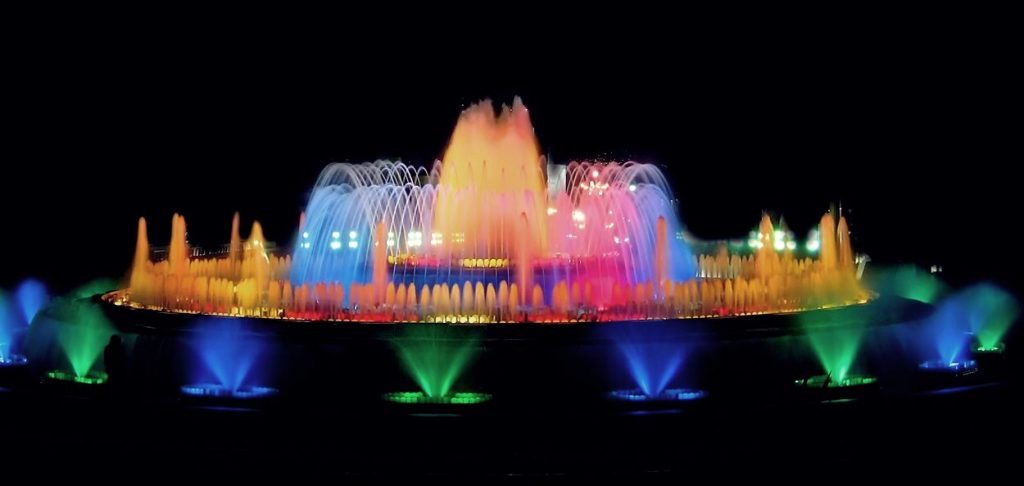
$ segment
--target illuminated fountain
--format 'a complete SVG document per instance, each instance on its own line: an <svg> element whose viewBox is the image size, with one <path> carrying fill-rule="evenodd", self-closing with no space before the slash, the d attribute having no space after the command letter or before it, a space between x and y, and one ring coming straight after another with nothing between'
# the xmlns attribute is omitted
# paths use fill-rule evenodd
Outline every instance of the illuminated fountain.
<svg viewBox="0 0 1024 486"><path fill-rule="evenodd" d="M419 387L419 391L394 392L385 394L383 398L390 402L404 404L437 405L470 405L485 402L491 398L489 394L476 392L454 392L452 388L480 351L475 335L456 334L444 328L431 326L429 327L408 327L391 340L393 347L400 358L403 368Z"/></svg>
<svg viewBox="0 0 1024 486"><path fill-rule="evenodd" d="M964 298L969 302L968 323L969 329L974 338L971 349L974 354L1001 353L1006 349L1002 341L1003 337L1017 317L1019 308L1015 298L1004 290L989 284L981 284L968 288L963 291Z"/></svg>
<svg viewBox="0 0 1024 486"><path fill-rule="evenodd" d="M878 383L875 377L853 373L854 365L869 323L869 317L861 312L852 312L846 314L843 320L837 323L834 317L818 314L801 314L798 319L821 366L822 374L796 380L795 385L806 395L812 398L830 400L852 398L870 392L877 391Z"/></svg>
<svg viewBox="0 0 1024 486"><path fill-rule="evenodd" d="M50 371L45 375L52 381L91 385L104 384L109 379L106 372L96 368L97 362L115 330L99 307L91 302L71 299L60 299L52 305L39 318L42 322L33 325L41 333L52 330L66 367Z"/></svg>
<svg viewBox="0 0 1024 486"><path fill-rule="evenodd" d="M1006 346L1000 341L1016 319L1018 308L1016 300L1007 292L988 284L981 284L964 289L949 296L940 302L924 328L925 340L934 343L934 352L919 367L920 374L932 382L973 375L980 369L979 363L987 363L989 367L995 366L1001 358Z"/></svg>
<svg viewBox="0 0 1024 486"><path fill-rule="evenodd" d="M27 364L25 356L16 353L21 335L31 324L36 315L49 301L49 295L44 284L31 278L20 283L13 295L9 296L0 290L0 366L17 366Z"/></svg>
<svg viewBox="0 0 1024 486"><path fill-rule="evenodd" d="M181 391L185 396L195 397L243 400L270 397L277 393L276 389L260 385L260 376L256 371L260 356L264 349L264 343L256 336L246 333L243 325L244 321L204 321L199 323L191 342L199 362L193 366L193 383L181 387Z"/></svg>
<svg viewBox="0 0 1024 486"><path fill-rule="evenodd" d="M611 391L610 398L620 401L665 404L695 400L702 398L706 395L704 391L687 388L670 388L683 363L686 350L682 344L654 330L637 328L626 330L620 329L613 331L612 337L625 361L630 377L634 384L633 388Z"/></svg>
<svg viewBox="0 0 1024 486"><path fill-rule="evenodd" d="M150 248L145 220L140 219L136 251L128 288L106 296L115 304L184 312L262 317L379 322L445 322L449 323L546 322L714 317L794 311L861 303L870 295L860 288L845 218L826 214L805 245L799 245L785 226L765 215L747 244L697 242L684 234L665 176L653 165L630 162L549 164L541 154L526 108L517 100L496 115L489 101L470 107L461 114L444 155L430 170L397 162L328 165L319 176L301 221L291 254L276 254L255 222L247 240L240 239L238 214L233 219L230 244L224 253L206 254L187 245L184 217L173 216L171 244L158 252Z"/></svg>

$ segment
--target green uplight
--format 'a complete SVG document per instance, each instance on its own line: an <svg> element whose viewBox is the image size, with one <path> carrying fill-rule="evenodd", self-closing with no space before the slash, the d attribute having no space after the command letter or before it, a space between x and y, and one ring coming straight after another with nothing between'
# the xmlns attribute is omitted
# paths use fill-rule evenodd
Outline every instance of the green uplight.
<svg viewBox="0 0 1024 486"><path fill-rule="evenodd" d="M80 377L84 377L89 374L114 331L111 325L99 308L93 304L80 302L73 302L64 306L58 314L57 318L61 321L57 336L58 342L73 370Z"/></svg>
<svg viewBox="0 0 1024 486"><path fill-rule="evenodd" d="M893 268L873 269L866 273L866 277L869 282L869 287L883 295L894 295L926 303L935 303L947 290L946 285L933 274L911 265Z"/></svg>
<svg viewBox="0 0 1024 486"><path fill-rule="evenodd" d="M382 398L387 401L395 403L406 404L455 405L470 405L482 403L492 399L490 394L474 392L458 392L442 396L429 396L421 392L393 392L384 394Z"/></svg>
<svg viewBox="0 0 1024 486"><path fill-rule="evenodd" d="M46 377L52 380L66 382L70 382L88 385L101 385L107 382L108 376L105 372L93 371L85 375L80 375L71 372L60 370L47 371Z"/></svg>
<svg viewBox="0 0 1024 486"><path fill-rule="evenodd" d="M829 316L816 313L800 314L800 322L806 333L812 347L824 373L831 374L831 378L836 384L846 379L856 358L867 323L866 317L860 313L852 315L838 326L831 322Z"/></svg>
<svg viewBox="0 0 1024 486"><path fill-rule="evenodd" d="M978 345L973 348L974 353L993 354L997 354L1005 352L1005 343L1000 342L992 346Z"/></svg>
<svg viewBox="0 0 1024 486"><path fill-rule="evenodd" d="M969 312L970 328L976 335L981 348L996 348L1011 325L1016 321L1018 314L1018 305L1016 299L1009 293L997 287L983 283L966 290L970 308Z"/></svg>
<svg viewBox="0 0 1024 486"><path fill-rule="evenodd" d="M802 387L811 388L840 388L862 386L871 385L877 382L877 378L869 376L853 375L848 375L841 379L836 379L829 381L827 387L824 385L828 379L828 375L819 375L809 378L795 381L795 385Z"/></svg>
<svg viewBox="0 0 1024 486"><path fill-rule="evenodd" d="M400 358L404 368L427 397L438 398L448 397L452 386L463 373L478 353L477 338L473 330L461 329L445 325L418 325L406 327L392 342Z"/></svg>

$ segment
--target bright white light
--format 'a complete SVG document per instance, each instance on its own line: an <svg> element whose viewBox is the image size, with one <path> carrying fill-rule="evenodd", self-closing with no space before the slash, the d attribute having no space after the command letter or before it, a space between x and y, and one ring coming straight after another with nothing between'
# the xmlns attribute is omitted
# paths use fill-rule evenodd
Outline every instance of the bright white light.
<svg viewBox="0 0 1024 486"><path fill-rule="evenodd" d="M595 169L591 173L591 177L595 179L599 177L600 173L599 171Z"/></svg>
<svg viewBox="0 0 1024 486"><path fill-rule="evenodd" d="M616 245L620 243L620 238L617 236L616 235L613 239Z"/></svg>
<svg viewBox="0 0 1024 486"><path fill-rule="evenodd" d="M309 242L304 242L301 246L306 249L312 248L311 247L311 243Z"/></svg>
<svg viewBox="0 0 1024 486"><path fill-rule="evenodd" d="M586 218L584 213L580 210L574 210L572 214L572 219L577 222L581 222L585 221Z"/></svg>
<svg viewBox="0 0 1024 486"><path fill-rule="evenodd" d="M756 239L749 239L747 243L749 244L747 245L753 248L758 246L759 241Z"/></svg>
<svg viewBox="0 0 1024 486"><path fill-rule="evenodd" d="M784 241L780 239L776 239L774 242L774 247L776 251L781 251L786 248L785 247L785 243Z"/></svg>
<svg viewBox="0 0 1024 486"><path fill-rule="evenodd" d="M333 250L337 250L341 248L341 243L338 241L332 241L330 244L330 248Z"/></svg>
<svg viewBox="0 0 1024 486"><path fill-rule="evenodd" d="M354 249L358 247L358 241L353 240L348 242L348 246L350 249Z"/></svg>
<svg viewBox="0 0 1024 486"><path fill-rule="evenodd" d="M304 232L303 231L302 236L304 239L308 239L309 238L309 234L308 232Z"/></svg>
<svg viewBox="0 0 1024 486"><path fill-rule="evenodd" d="M410 231L407 236L406 243L408 247L418 247L422 245L422 231Z"/></svg>
<svg viewBox="0 0 1024 486"><path fill-rule="evenodd" d="M335 231L333 232L332 233L332 238L336 239L340 238L341 234L339 231Z"/></svg>
<svg viewBox="0 0 1024 486"><path fill-rule="evenodd" d="M796 247L796 242L791 240L786 242L786 248L791 251L795 249Z"/></svg>
<svg viewBox="0 0 1024 486"><path fill-rule="evenodd" d="M628 187L629 191L634 192L636 191L637 187L635 184L630 184Z"/></svg>
<svg viewBox="0 0 1024 486"><path fill-rule="evenodd" d="M547 213L549 216L557 213L557 209L553 207L548 207L547 209Z"/></svg>
<svg viewBox="0 0 1024 486"><path fill-rule="evenodd" d="M348 235L349 237L349 239L356 239L358 235L357 232L353 230L354 231L350 231Z"/></svg>
<svg viewBox="0 0 1024 486"><path fill-rule="evenodd" d="M819 250L820 246L820 242L817 240L811 240L806 243L807 250L811 252L815 252Z"/></svg>

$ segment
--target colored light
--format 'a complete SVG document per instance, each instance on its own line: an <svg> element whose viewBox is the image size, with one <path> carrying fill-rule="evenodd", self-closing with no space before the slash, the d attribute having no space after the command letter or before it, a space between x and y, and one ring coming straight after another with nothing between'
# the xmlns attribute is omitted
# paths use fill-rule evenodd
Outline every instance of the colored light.
<svg viewBox="0 0 1024 486"><path fill-rule="evenodd" d="M640 389L630 389L626 390L615 390L608 395L615 400L634 402L681 402L698 400L704 398L707 394L703 390L687 389L667 389L655 395L649 395Z"/></svg>
<svg viewBox="0 0 1024 486"><path fill-rule="evenodd" d="M786 246L787 250L791 250L789 251L795 250L796 246L797 246L795 241L794 241L791 240L786 242Z"/></svg>
<svg viewBox="0 0 1024 486"><path fill-rule="evenodd" d="M404 404L437 405L471 405L483 403L491 399L491 394L472 392L457 392L449 395L433 397L426 395L421 392L391 392L383 395L382 398L387 401L395 403Z"/></svg>
<svg viewBox="0 0 1024 486"><path fill-rule="evenodd" d="M999 354L1005 352L1005 343L1000 342L995 345L991 346L979 345L974 347L973 350L975 353L988 354Z"/></svg>
<svg viewBox="0 0 1024 486"><path fill-rule="evenodd" d="M130 306L177 311L330 320L345 308L355 320L432 320L443 314L493 322L514 314L531 321L572 321L572 308L591 310L607 320L638 318L635 309L647 319L776 312L863 302L869 296L852 277L850 238L845 221L827 216L819 226L836 228L822 243L822 251L844 265L816 264L764 254L766 243L779 252L794 245L790 232L765 214L749 247L758 251L756 266L747 264L751 251L713 242L695 242L704 253L696 256L690 247L692 239L683 235L677 205L663 172L654 165L628 162L548 164L523 106L519 102L497 114L487 103L471 106L460 116L443 157L433 169L384 160L365 164L332 164L324 169L312 190L302 218L300 243L290 256L269 251L261 228L255 223L244 248L234 219L228 259L189 247L183 216L174 215L166 264L152 260L144 219L140 222L130 289L123 289L114 299ZM206 293L180 283L185 274L206 285ZM748 285L741 295L735 288L727 303L723 284ZM437 296L434 285L447 286L447 295ZM342 232L351 251L342 253ZM499 259L513 263L501 266L490 263ZM423 232L431 235L425 249ZM505 267L501 272L477 271Z"/></svg>
<svg viewBox="0 0 1024 486"><path fill-rule="evenodd" d="M977 370L977 364L975 360L966 360L950 362L942 360L931 360L919 364L919 370L926 372L952 374L960 376L975 373Z"/></svg>
<svg viewBox="0 0 1024 486"><path fill-rule="evenodd" d="M101 385L107 382L108 376L106 373L98 371L91 371L85 375L78 375L74 373L61 370L54 370L46 373L46 377L51 380L65 382L71 382L86 385Z"/></svg>
<svg viewBox="0 0 1024 486"><path fill-rule="evenodd" d="M817 240L811 240L806 243L806 247L808 251L813 253L818 251L820 247L820 242Z"/></svg>
<svg viewBox="0 0 1024 486"><path fill-rule="evenodd" d="M392 344L402 362L404 369L428 397L448 397L451 388L473 360L479 351L475 335L464 335L450 328L434 326L420 326L405 328L401 335L392 340Z"/></svg>
<svg viewBox="0 0 1024 486"><path fill-rule="evenodd" d="M18 354L7 354L0 351L0 367L13 366L20 366L25 365L29 362L26 357Z"/></svg>
<svg viewBox="0 0 1024 486"><path fill-rule="evenodd" d="M245 400L272 397L277 394L278 390L273 388L260 386L243 386L233 390L218 384L195 384L191 385L186 385L181 387L181 393L188 396L224 399L236 399Z"/></svg>
<svg viewBox="0 0 1024 486"><path fill-rule="evenodd" d="M877 378L868 376L856 375L849 375L839 379L834 379L827 375L819 375L799 380L795 380L795 384L799 387L814 388L842 388L872 385L877 383Z"/></svg>
<svg viewBox="0 0 1024 486"><path fill-rule="evenodd" d="M864 333L868 324L869 316L863 313L851 311L849 320L843 328L836 329L829 326L829 317L818 314L800 314L797 319L801 326L806 332L811 345L818 359L824 373L831 374L832 379L839 383L845 379L850 371L857 356Z"/></svg>

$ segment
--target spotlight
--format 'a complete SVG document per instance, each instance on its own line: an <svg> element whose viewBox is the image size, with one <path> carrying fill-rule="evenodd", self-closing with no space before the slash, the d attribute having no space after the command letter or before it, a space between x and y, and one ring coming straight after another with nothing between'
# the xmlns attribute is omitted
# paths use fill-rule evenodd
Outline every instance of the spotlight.
<svg viewBox="0 0 1024 486"><path fill-rule="evenodd" d="M818 375L793 381L799 394L805 399L822 402L843 401L868 398L876 394L879 390L878 378L864 375L848 375L840 379L834 379L829 375Z"/></svg>
<svg viewBox="0 0 1024 486"><path fill-rule="evenodd" d="M472 392L459 392L453 393L443 396L432 397L420 392L393 392L387 393L382 396L384 400L392 403L418 405L473 405L483 403L491 399L491 395L486 393Z"/></svg>
<svg viewBox="0 0 1024 486"><path fill-rule="evenodd" d="M972 384L979 370L976 360L970 359L960 361L948 362L944 360L933 360L924 362L919 365L917 371L917 386L923 389L948 388Z"/></svg>
<svg viewBox="0 0 1024 486"><path fill-rule="evenodd" d="M278 393L278 389L261 386L252 386L246 385L233 390L218 384L193 384L181 386L181 393L186 396L191 397L218 399L250 400L270 397L274 396Z"/></svg>
<svg viewBox="0 0 1024 486"><path fill-rule="evenodd" d="M46 373L46 379L52 382L69 383L84 385L104 385L109 379L107 373L99 371L91 371L84 375L80 376L71 372L60 370L54 370Z"/></svg>
<svg viewBox="0 0 1024 486"><path fill-rule="evenodd" d="M671 389L667 389L656 395L650 395L646 394L639 388L618 390L613 391L609 394L610 398L620 401L631 402L665 403L695 401L705 398L707 394L703 390L681 388Z"/></svg>

